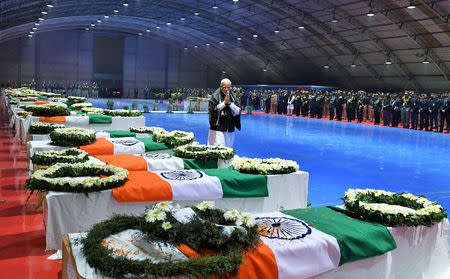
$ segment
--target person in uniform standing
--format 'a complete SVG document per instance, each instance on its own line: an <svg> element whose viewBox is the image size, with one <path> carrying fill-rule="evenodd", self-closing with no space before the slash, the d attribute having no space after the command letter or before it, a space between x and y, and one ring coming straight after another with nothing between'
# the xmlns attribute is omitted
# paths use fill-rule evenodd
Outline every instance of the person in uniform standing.
<svg viewBox="0 0 450 279"><path fill-rule="evenodd" d="M419 115L420 99L418 98L418 94L414 94L414 96L411 100L410 102L411 120L411 129L417 129L418 123Z"/></svg>
<svg viewBox="0 0 450 279"><path fill-rule="evenodd" d="M440 95L442 96L442 100L439 112L440 118L440 120L439 131L442 132L444 131L444 121L445 121L447 126L446 127L447 132L449 131L450 127L449 123L450 117L450 92L446 98L444 94Z"/></svg>

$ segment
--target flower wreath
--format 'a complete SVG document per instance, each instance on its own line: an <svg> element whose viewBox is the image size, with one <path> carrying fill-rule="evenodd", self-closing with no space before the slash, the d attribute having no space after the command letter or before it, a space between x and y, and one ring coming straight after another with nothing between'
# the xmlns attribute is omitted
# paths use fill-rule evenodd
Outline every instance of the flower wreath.
<svg viewBox="0 0 450 279"><path fill-rule="evenodd" d="M49 166L58 163L71 163L84 162L89 160L89 155L86 151L75 148L65 149L67 150L58 151L54 150L46 151L41 151L37 152L30 158L33 164Z"/></svg>
<svg viewBox="0 0 450 279"><path fill-rule="evenodd" d="M81 242L83 246L83 252L89 265L99 270L102 275L117 278L128 274L136 276L161 277L167 278L171 277L208 278L213 275L221 277L236 273L243 261L242 257L244 250L251 249L259 243L259 235L255 221L250 214L245 213L235 210L225 212L214 208L214 203L206 201L201 203L194 207L189 207L182 209L172 206L172 202L161 202L148 209L143 216L132 216L116 215L111 219L95 225ZM113 256L113 250L108 247L104 240L111 235L119 233L128 229L140 229L150 240L172 245L177 247L186 245L197 252L205 249L217 253L214 257L208 254L203 257L192 258L182 261L169 259L165 261L156 263L151 260L132 260L123 255ZM178 217L181 212L182 218Z"/></svg>
<svg viewBox="0 0 450 279"><path fill-rule="evenodd" d="M127 117L133 117L142 116L143 112L138 110L130 110L120 109L112 110L106 109L102 112L106 115L116 116Z"/></svg>
<svg viewBox="0 0 450 279"><path fill-rule="evenodd" d="M88 114L103 114L104 110L105 109L100 108L90 107L83 107L82 106L81 111Z"/></svg>
<svg viewBox="0 0 450 279"><path fill-rule="evenodd" d="M41 122L36 122L32 124L31 125L29 129L29 133L34 134L48 134L56 129L60 128L64 128L66 127L62 124L55 123Z"/></svg>
<svg viewBox="0 0 450 279"><path fill-rule="evenodd" d="M70 128L62 128L56 129L50 133L50 137L53 145L73 147L91 144L96 141L95 131L81 128L72 127Z"/></svg>
<svg viewBox="0 0 450 279"><path fill-rule="evenodd" d="M33 116L46 116L50 117L55 116L65 116L70 115L69 111L67 110L67 106L64 104L44 104L42 105L28 105L25 107L25 111L32 112Z"/></svg>
<svg viewBox="0 0 450 279"><path fill-rule="evenodd" d="M76 110L82 110L80 109L84 108L92 107L94 105L91 103L75 103L70 106L71 109Z"/></svg>
<svg viewBox="0 0 450 279"><path fill-rule="evenodd" d="M69 102L77 103L81 103L85 102L86 98L85 97L69 96L67 98Z"/></svg>
<svg viewBox="0 0 450 279"><path fill-rule="evenodd" d="M238 171L243 173L258 174L285 174L295 172L299 170L299 166L295 161L276 158L263 159L255 158L247 158L243 157L235 160L232 165L234 169Z"/></svg>
<svg viewBox="0 0 450 279"><path fill-rule="evenodd" d="M153 136L153 140L157 142L162 142L164 143L171 148L175 147L176 146L185 145L193 142L195 138L193 133L191 132L187 132L176 130L169 132L165 131L154 131Z"/></svg>
<svg viewBox="0 0 450 279"><path fill-rule="evenodd" d="M185 146L180 146L174 149L174 155L178 157L204 160L217 159L221 159L228 160L234 157L235 153L236 153L234 149L229 147L221 146L197 145L183 145Z"/></svg>
<svg viewBox="0 0 450 279"><path fill-rule="evenodd" d="M26 182L25 188L31 190L31 194L35 191L47 191L70 192L87 193L110 189L122 186L127 180L128 172L127 170L110 165L98 165L90 163L65 163L61 164L56 164L44 170L36 170ZM101 176L108 176L106 177L99 177Z"/></svg>
<svg viewBox="0 0 450 279"><path fill-rule="evenodd" d="M129 130L130 132L139 133L144 133L153 134L153 133L165 131L165 129L160 127L150 127L140 126L136 126L134 127L130 127Z"/></svg>
<svg viewBox="0 0 450 279"><path fill-rule="evenodd" d="M416 226L420 225L431 226L436 223L447 217L444 208L435 202L432 202L423 196L418 197L407 193L396 193L382 190L366 189L348 189L343 199L346 208L365 220L377 222L383 225L392 227L401 226Z"/></svg>

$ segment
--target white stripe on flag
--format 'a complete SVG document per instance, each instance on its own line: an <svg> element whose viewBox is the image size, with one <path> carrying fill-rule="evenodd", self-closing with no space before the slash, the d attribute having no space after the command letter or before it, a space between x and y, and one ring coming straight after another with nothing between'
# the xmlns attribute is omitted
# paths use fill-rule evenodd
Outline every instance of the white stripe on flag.
<svg viewBox="0 0 450 279"><path fill-rule="evenodd" d="M171 156L167 154L151 154L147 156L145 153L142 157L147 161L148 171L169 170L183 170L184 168L184 164L182 159L177 157ZM165 156L161 158L156 158L162 156ZM170 158L164 158L167 157L170 156Z"/></svg>
<svg viewBox="0 0 450 279"><path fill-rule="evenodd" d="M262 240L274 253L278 268L279 278L288 279L293 279L308 278L327 271L334 269L338 266L340 259L340 250L336 239L333 237L311 227L311 233L299 239L289 240L261 236ZM299 220L291 216L278 212L272 212L270 213L261 213L253 216L256 217L285 217L290 219Z"/></svg>
<svg viewBox="0 0 450 279"><path fill-rule="evenodd" d="M72 126L83 125L88 125L89 123L89 117L87 116L66 116L66 121L65 123L70 125Z"/></svg>
<svg viewBox="0 0 450 279"><path fill-rule="evenodd" d="M223 197L222 187L219 179L213 176L209 176L202 172L195 170L176 170L172 171L160 171L154 172L171 185L173 196L172 200L196 200L215 199L219 199Z"/></svg>
<svg viewBox="0 0 450 279"><path fill-rule="evenodd" d="M137 140L133 137L124 137L122 138L110 138L106 140L108 140L114 144L114 155L121 154L140 154L145 153L145 146L143 142Z"/></svg>

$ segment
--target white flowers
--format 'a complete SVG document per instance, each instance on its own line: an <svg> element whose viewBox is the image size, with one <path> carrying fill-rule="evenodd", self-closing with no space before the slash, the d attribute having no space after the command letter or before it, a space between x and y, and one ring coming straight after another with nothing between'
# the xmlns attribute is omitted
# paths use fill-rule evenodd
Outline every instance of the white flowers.
<svg viewBox="0 0 450 279"><path fill-rule="evenodd" d="M235 149L223 146L216 146L193 144L186 145L180 146L174 149L174 152L177 157L187 158L212 159L232 159L235 154Z"/></svg>
<svg viewBox="0 0 450 279"><path fill-rule="evenodd" d="M232 165L235 170L242 172L252 173L269 174L273 174L288 173L298 171L299 167L295 161L290 160L286 160L278 158L261 159L257 158L247 158L243 157L235 160Z"/></svg>
<svg viewBox="0 0 450 279"><path fill-rule="evenodd" d="M235 221L236 226L241 226L243 225L248 227L252 227L256 225L256 221L254 219L250 214L246 213L242 213L241 211L236 210L232 210L230 211L225 211L224 216L225 220L230 221Z"/></svg>
<svg viewBox="0 0 450 279"><path fill-rule="evenodd" d="M167 201L165 202L161 202L156 205L156 208L161 211L164 212L169 212L173 209L172 202Z"/></svg>
<svg viewBox="0 0 450 279"><path fill-rule="evenodd" d="M91 107L94 105L91 103L76 103L72 105L71 104L70 108L76 110L81 110L79 109Z"/></svg>
<svg viewBox="0 0 450 279"><path fill-rule="evenodd" d="M65 163L63 164L56 164L44 170L38 170L34 172L30 179L45 182L54 186L63 186L67 184L74 188L83 188L100 187L104 186L108 183L117 183L120 181L124 181L128 175L128 170L110 165L100 165L89 163ZM78 169L88 169L88 173L91 169L94 176L82 179L75 177L55 177L55 173L63 173L63 176L69 176L65 174L76 170ZM104 178L97 177L99 171L106 173L112 173L114 174Z"/></svg>
<svg viewBox="0 0 450 279"><path fill-rule="evenodd" d="M201 203L196 206L196 208L200 210L201 211L206 211L208 209L213 209L215 207L215 203L212 201L205 201Z"/></svg>
<svg viewBox="0 0 450 279"><path fill-rule="evenodd" d="M145 133L152 134L159 131L165 131L163 128L159 127L152 127L138 126L134 126L136 127L131 127L129 128L130 132L141 133Z"/></svg>
<svg viewBox="0 0 450 279"><path fill-rule="evenodd" d="M77 135L82 136L95 137L95 131L93 130L81 128L73 127L69 128L60 128L56 129L53 131L55 134L68 135Z"/></svg>
<svg viewBox="0 0 450 279"><path fill-rule="evenodd" d="M165 221L167 217L166 212L162 211L158 209L150 209L152 210L147 210L145 214L145 220L150 223L152 223L156 221Z"/></svg>
<svg viewBox="0 0 450 279"><path fill-rule="evenodd" d="M163 222L162 224L162 228L167 231L168 230L173 227L172 226L169 222Z"/></svg>

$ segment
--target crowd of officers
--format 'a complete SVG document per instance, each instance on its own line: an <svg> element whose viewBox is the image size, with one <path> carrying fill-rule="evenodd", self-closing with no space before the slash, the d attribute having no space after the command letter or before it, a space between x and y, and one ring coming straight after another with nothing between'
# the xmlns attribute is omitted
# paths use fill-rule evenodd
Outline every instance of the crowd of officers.
<svg viewBox="0 0 450 279"><path fill-rule="evenodd" d="M449 131L450 127L450 93L432 94L420 94L412 92L396 93L367 93L363 91L354 92L340 91L329 92L325 91L294 91L254 90L240 93L242 107L252 106L254 110L262 110L268 113L277 114L292 115L315 118L327 117L331 120L335 119L339 121L344 120L351 122L355 120L359 123L369 121L376 125L380 125L396 127L400 125L404 128L443 132L444 130Z"/></svg>

